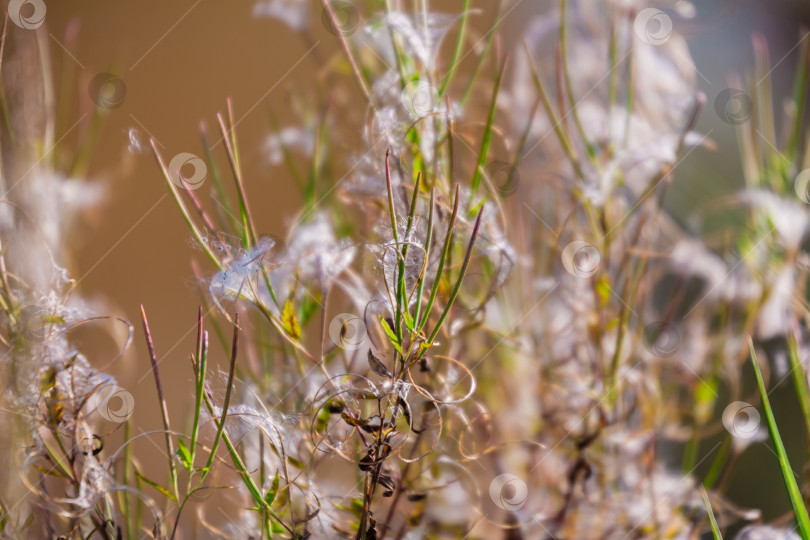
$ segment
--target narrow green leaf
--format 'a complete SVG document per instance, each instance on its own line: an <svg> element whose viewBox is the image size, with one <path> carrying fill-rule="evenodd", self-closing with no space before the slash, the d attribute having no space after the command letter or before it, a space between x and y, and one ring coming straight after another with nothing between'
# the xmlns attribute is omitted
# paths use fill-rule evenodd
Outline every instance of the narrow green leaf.
<svg viewBox="0 0 810 540"><path fill-rule="evenodd" d="M303 298L300 310L300 324L306 325L314 314L317 312L321 305L321 300L320 295L315 296L307 295Z"/></svg>
<svg viewBox="0 0 810 540"><path fill-rule="evenodd" d="M558 118L555 110L552 105L544 84L540 76L530 48L527 41L525 39L523 42L525 52L529 62L534 82L544 109L548 117L555 134L560 142L565 153L573 167L575 172L579 178L584 178L584 174L574 151L572 143L562 127L562 120Z"/></svg>
<svg viewBox="0 0 810 540"><path fill-rule="evenodd" d="M201 305L198 309L198 328L196 358L193 364L195 371L196 384L195 385L195 403L194 416L189 451L189 461L192 467L196 456L197 441L199 434L200 417L205 389L205 381L207 366L208 344L208 334L203 327L203 311Z"/></svg>
<svg viewBox="0 0 810 540"><path fill-rule="evenodd" d="M594 148L588 139L584 128L579 117L576 105L579 101L574 94L573 87L571 80L567 50L567 11L567 0L561 0L560 7L561 20L560 23L560 35L559 40L562 70L565 90L570 106L570 112L581 139L585 146L587 155L594 164L598 164Z"/></svg>
<svg viewBox="0 0 810 540"><path fill-rule="evenodd" d="M282 314L282 325L285 331L292 339L297 340L300 338L301 333L301 329L296 316L290 300L288 299L285 303Z"/></svg>
<svg viewBox="0 0 810 540"><path fill-rule="evenodd" d="M803 540L810 540L810 518L806 509L783 443L777 427L775 419L759 366L753 342L749 335L748 341L753 365L771 436L777 453L782 474L795 515L800 535Z"/></svg>
<svg viewBox="0 0 810 540"><path fill-rule="evenodd" d="M213 253L209 244L203 237L198 228L192 219L170 175L156 146L155 141L151 140L150 142L154 155L166 184L169 189L171 194L187 225L191 231L197 243L219 270L223 270L224 266L216 254Z"/></svg>
<svg viewBox="0 0 810 540"><path fill-rule="evenodd" d="M453 56L443 82L438 93L439 98L445 95L461 58L461 54L463 49L469 12L470 0L464 0L460 28L456 40Z"/></svg>
<svg viewBox="0 0 810 540"><path fill-rule="evenodd" d="M292 456L288 455L287 458L288 463L299 469L304 469L305 467L303 463L298 459Z"/></svg>
<svg viewBox="0 0 810 540"><path fill-rule="evenodd" d="M424 248L424 260L429 261L432 238L435 202L434 197L434 189L431 187L427 230ZM420 276L417 288L416 299L414 309L414 328L410 331L415 332L417 324L420 320L422 296L425 280L425 276L423 272Z"/></svg>
<svg viewBox="0 0 810 540"><path fill-rule="evenodd" d="M192 467L191 456L189 451L182 439L178 439L178 447L176 452L177 456L182 464L186 470L191 471Z"/></svg>
<svg viewBox="0 0 810 540"><path fill-rule="evenodd" d="M37 317L37 321L45 325L49 325L61 323L65 323L65 319L57 315L49 314L44 314Z"/></svg>
<svg viewBox="0 0 810 540"><path fill-rule="evenodd" d="M135 473L138 478L158 491L162 494L170 499L175 502L177 502L177 497L167 489L155 482L150 480L143 475L140 470L136 468Z"/></svg>
<svg viewBox="0 0 810 540"><path fill-rule="evenodd" d="M460 188L459 184L456 184L452 214L451 214L439 262L436 270L434 282L422 318L419 322L419 331L421 332L427 322L436 296L438 291L444 266L450 247L452 239L452 235L458 211Z"/></svg>
<svg viewBox="0 0 810 540"><path fill-rule="evenodd" d="M398 353L401 355L403 355L399 341L396 335L390 327L384 318L385 317L380 316L379 319L381 323L383 329L386 334Z"/></svg>
<svg viewBox="0 0 810 540"><path fill-rule="evenodd" d="M506 64L505 58L496 75L487 120L478 154L478 162L471 183L471 195L476 192L481 181L486 162L492 135L495 115L497 108L497 100Z"/></svg>
<svg viewBox="0 0 810 540"><path fill-rule="evenodd" d="M254 246L256 242L255 228L248 204L247 198L242 180L242 176L236 148L234 144L235 140L233 125L227 127L225 121L221 114L217 114L217 117L228 160L236 188L243 231L243 240L246 248L250 248Z"/></svg>
<svg viewBox="0 0 810 540"><path fill-rule="evenodd" d="M476 241L482 218L484 208L482 206L478 214L468 245L464 260L457 280L454 288L451 293L446 305L439 318L430 336L427 340L427 343L432 343L436 337L455 300L460 288L471 259L474 246Z"/></svg>
<svg viewBox="0 0 810 540"><path fill-rule="evenodd" d="M798 346L795 336L791 331L788 336L788 348L791 372L801 407L807 431L807 436L810 437L810 390L809 390L805 371L798 357Z"/></svg>
<svg viewBox="0 0 810 540"><path fill-rule="evenodd" d="M268 506L272 505L277 495L280 481L278 472L276 472L270 488L265 495L264 499Z"/></svg>
<svg viewBox="0 0 810 540"><path fill-rule="evenodd" d="M360 418L356 418L345 412L341 414L341 418L349 425L353 427L362 427L368 425L368 420Z"/></svg>
<svg viewBox="0 0 810 540"><path fill-rule="evenodd" d="M280 534L285 532L285 531L284 527L276 520L277 519L271 518L271 531L276 534Z"/></svg>
<svg viewBox="0 0 810 540"><path fill-rule="evenodd" d="M485 203L487 199L482 198L468 209L467 215L470 217L476 216Z"/></svg>
<svg viewBox="0 0 810 540"><path fill-rule="evenodd" d="M714 540L723 540L723 538L714 515L707 493L704 487L702 485L700 488L701 492L710 522L713 535Z"/></svg>
<svg viewBox="0 0 810 540"><path fill-rule="evenodd" d="M701 380L695 391L695 401L694 414L696 418L702 425L710 421L715 404L717 393L717 381L713 376L707 380Z"/></svg>
<svg viewBox="0 0 810 540"><path fill-rule="evenodd" d="M19 531L23 531L30 527L34 522L35 521L35 517L34 513L31 513L26 519L19 529Z"/></svg>
<svg viewBox="0 0 810 540"><path fill-rule="evenodd" d="M225 440L227 444L228 450L235 464L241 460L235 450L229 442L226 431L224 431L233 385L238 346L239 326L239 316L238 312L234 314L234 326L230 364L226 387L225 395L219 420L215 420L217 431L213 441L207 462L205 468L210 470L212 466L220 440ZM257 502L261 504L262 498L260 493L245 469L241 473L246 485ZM210 398L205 394L206 405L209 409L209 413L213 413L213 407L210 403ZM204 474L199 482L206 478Z"/></svg>
<svg viewBox="0 0 810 540"><path fill-rule="evenodd" d="M478 78L479 73L487 58L489 58L491 50L495 41L495 37L499 34L499 24L507 17L503 14L504 0L498 0L497 5L493 19L495 22L488 31L485 36L486 40L483 47L478 55L476 63L473 69L459 103L464 106L467 101Z"/></svg>
<svg viewBox="0 0 810 540"><path fill-rule="evenodd" d="M403 311L403 316L405 324L409 331L413 332L415 329L415 323L413 318L407 309Z"/></svg>

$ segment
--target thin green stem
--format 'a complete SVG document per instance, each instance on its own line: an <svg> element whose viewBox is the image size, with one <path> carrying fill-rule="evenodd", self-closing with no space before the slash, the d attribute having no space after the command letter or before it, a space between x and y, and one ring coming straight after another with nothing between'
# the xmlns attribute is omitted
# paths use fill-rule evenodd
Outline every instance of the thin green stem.
<svg viewBox="0 0 810 540"><path fill-rule="evenodd" d="M435 326L433 331L427 341L432 344L439 331L452 306L459 291L468 266L471 259L474 246L478 233L484 209L482 205L477 217L460 272L454 288L443 311L440 316Z"/></svg>
<svg viewBox="0 0 810 540"><path fill-rule="evenodd" d="M446 74L443 82L438 92L438 98L441 99L445 94L455 73L460 60L466 33L469 12L470 0L464 0L462 11L462 17L459 30L456 41L452 59L451 58L450 66Z"/></svg>
<svg viewBox="0 0 810 540"><path fill-rule="evenodd" d="M423 319L419 323L417 332L421 332L427 322L431 310L438 290L445 262L450 248L453 231L458 211L459 201L459 194L460 188L457 183L455 194L453 210L450 218L442 252L435 274L434 281L428 301L426 305Z"/></svg>
<svg viewBox="0 0 810 540"><path fill-rule="evenodd" d="M230 363L225 395L215 437L211 449L208 460L201 476L200 483L205 478L213 463L219 443L223 435L231 395L233 387L234 374L238 348L239 324L239 313L234 314L234 327Z"/></svg>
<svg viewBox="0 0 810 540"><path fill-rule="evenodd" d="M425 242L424 261L426 267L429 262L430 250L432 239L435 203L434 198L435 193L433 188L431 188L430 195L430 203L426 236ZM414 309L414 320L417 324L420 319L421 312L420 314L424 284L426 280L424 273L421 277L417 286L417 292Z"/></svg>
<svg viewBox="0 0 810 540"><path fill-rule="evenodd" d="M208 332L203 330L203 323L202 306L198 311L198 335L197 339L196 368L195 403L194 414L189 451L190 455L190 464L193 470L199 428L200 413L202 406L206 373L208 350ZM189 481L188 486L191 486L191 474L189 474Z"/></svg>
<svg viewBox="0 0 810 540"><path fill-rule="evenodd" d="M154 155L166 183L174 199L176 204L199 246L206 254L219 270L223 270L224 266L205 240L194 222L181 198L176 186L167 169L157 148L154 140L150 140Z"/></svg>
<svg viewBox="0 0 810 540"><path fill-rule="evenodd" d="M702 486L700 487L701 493L710 523L713 536L714 540L724 540L718 526L708 495L705 488Z"/></svg>
<svg viewBox="0 0 810 540"><path fill-rule="evenodd" d="M224 119L220 113L217 116L223 140L236 187L243 230L243 239L245 247L249 249L255 245L256 241L256 236L254 224L248 204L238 160L235 149L232 142L231 134L234 130L232 125L230 131L226 125Z"/></svg>
<svg viewBox="0 0 810 540"><path fill-rule="evenodd" d="M478 160L471 183L471 188L470 197L472 198L478 189L486 163L488 153L491 140L494 120L497 108L497 99L507 62L505 57L501 65L496 74L487 119L478 154Z"/></svg>
<svg viewBox="0 0 810 540"><path fill-rule="evenodd" d="M574 123L585 146L589 158L596 164L594 149L588 139L579 117L576 107L577 101L574 95L573 88L571 81L568 63L567 44L567 0L560 0L560 14L561 18L560 29L560 44L561 60L566 93Z"/></svg>

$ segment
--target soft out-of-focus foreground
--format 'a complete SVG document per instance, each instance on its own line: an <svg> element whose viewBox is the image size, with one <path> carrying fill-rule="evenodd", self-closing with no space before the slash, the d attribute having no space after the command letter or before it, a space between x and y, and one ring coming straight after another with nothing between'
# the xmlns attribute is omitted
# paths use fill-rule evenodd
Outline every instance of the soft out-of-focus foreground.
<svg viewBox="0 0 810 540"><path fill-rule="evenodd" d="M810 539L810 387L810 314L806 287L810 256L810 142L807 106L810 8L801 1L552 0L276 0L109 3L93 1L9 0L0 52L0 345L2 351L0 535L11 538L337 538L594 539L671 538Z"/></svg>

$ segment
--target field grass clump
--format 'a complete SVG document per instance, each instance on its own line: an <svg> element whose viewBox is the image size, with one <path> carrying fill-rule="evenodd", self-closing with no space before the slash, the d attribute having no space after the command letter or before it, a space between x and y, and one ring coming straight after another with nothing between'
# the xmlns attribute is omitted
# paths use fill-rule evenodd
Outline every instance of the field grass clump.
<svg viewBox="0 0 810 540"><path fill-rule="evenodd" d="M255 218L264 209L243 166L237 123L229 100L213 126L201 125L201 155L167 158L156 141L144 143L197 249L191 268L200 299L194 350L186 351L189 377L180 388L159 372L163 344L153 339L148 313L173 306L142 305L140 325L91 312L70 276L68 227L76 210L101 202L100 190L82 179L93 140L74 148L52 141L56 104L33 99L54 94L40 36L6 26L3 35L2 169L4 206L0 213L0 310L2 314L4 445L11 449L0 498L0 532L7 537L112 538L466 538L470 539L809 538L807 456L788 455L783 436L810 436L807 294L810 156L806 117L809 40L800 44L792 99L774 103L766 44L755 37L753 70L709 104L679 25L691 15L684 3L560 1L511 36L499 25L515 2L483 6L464 0L455 13L433 13L425 2L260 1L253 16L274 18L300 32L306 44L328 39L310 90L295 97L296 125L279 126L271 109L266 148L272 167L286 167L302 201L284 236L262 235ZM745 180L736 191L682 215L666 205L689 155L719 151L710 133L696 128L707 113L735 127ZM770 475L781 475L790 506L782 518L766 524L758 508L742 508L728 486L739 476L741 455L756 443L774 446ZM106 372L139 333L143 336L160 416L160 430L139 433L131 418L135 398ZM107 362L91 362L71 333L84 324L114 327L122 351ZM768 396L783 382L795 391L802 425L784 427ZM152 440L166 458L162 474L147 473L136 451L142 438ZM179 424L165 397L176 391L193 397ZM109 110L97 102L98 123Z"/></svg>

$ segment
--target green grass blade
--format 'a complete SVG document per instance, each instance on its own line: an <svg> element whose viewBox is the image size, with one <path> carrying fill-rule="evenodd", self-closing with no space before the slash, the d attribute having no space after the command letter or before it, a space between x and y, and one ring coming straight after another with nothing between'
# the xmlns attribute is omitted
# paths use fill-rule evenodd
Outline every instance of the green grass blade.
<svg viewBox="0 0 810 540"><path fill-rule="evenodd" d="M579 162L572 145L568 137L562 128L562 121L558 116L552 105L544 84L540 76L530 48L527 41L524 39L523 44L535 86L538 92L541 102L556 135L575 172L579 178L584 178L584 174L581 169Z"/></svg>
<svg viewBox="0 0 810 540"><path fill-rule="evenodd" d="M239 475L258 507L271 516L289 533L295 538L294 531L279 518L266 501L260 490L247 468L226 431L219 428L225 423L215 418L214 421L217 426L218 432L221 432L221 439L225 444L234 466L239 473ZM214 413L214 405L210 395L208 393L204 396L206 407L211 415ZM211 469L207 467L203 472L203 477Z"/></svg>
<svg viewBox="0 0 810 540"><path fill-rule="evenodd" d="M202 306L198 311L198 326L197 347L195 363L196 367L195 404L193 423L190 445L190 461L193 468L199 429L199 424L204 392L205 392L205 381L208 351L208 332L203 330L203 317Z"/></svg>
<svg viewBox="0 0 810 540"><path fill-rule="evenodd" d="M595 151L588 139L576 108L578 102L573 92L573 86L571 82L567 50L567 0L561 0L560 7L561 20L560 27L560 47L561 61L566 94L569 102L571 115L585 147L589 158L596 164L599 164L595 159Z"/></svg>
<svg viewBox="0 0 810 540"><path fill-rule="evenodd" d="M430 251L432 240L435 201L434 198L434 191L431 187L430 196L430 202L426 237L424 247L424 263L425 267L429 261ZM423 271L423 275L420 278L417 288L417 294L415 302L413 318L417 327L420 319L422 298L423 289L426 278Z"/></svg>
<svg viewBox="0 0 810 540"><path fill-rule="evenodd" d="M471 196L476 193L480 184L485 166L489 149L493 129L493 125L497 107L497 99L507 62L505 57L497 72L495 80L486 124L482 138L481 144L478 155L478 160L471 183Z"/></svg>
<svg viewBox="0 0 810 540"><path fill-rule="evenodd" d="M482 206L478 214L468 246L465 256L456 284L444 309L438 320L436 325L427 342L432 343L439 331L448 313L452 306L459 291L468 266L471 259L474 246L478 233L483 213L484 207Z"/></svg>
<svg viewBox="0 0 810 540"><path fill-rule="evenodd" d="M803 540L810 540L810 519L788 459L786 451L777 427L775 419L765 387L752 340L749 335L749 347L756 378L771 436L777 453L782 474L795 515L800 535Z"/></svg>
<svg viewBox="0 0 810 540"><path fill-rule="evenodd" d="M714 513L705 488L702 485L700 488L701 492L710 522L714 540L724 540L718 526Z"/></svg>
<svg viewBox="0 0 810 540"><path fill-rule="evenodd" d="M234 327L231 357L226 389L220 417L217 426L217 431L212 444L210 454L203 473L203 478L199 479L201 483L206 474L212 467L218 445L224 434L224 429L234 381L234 373L238 347L239 325L239 315L237 312L234 317Z"/></svg>
<svg viewBox="0 0 810 540"><path fill-rule="evenodd" d="M457 67L460 62L461 54L465 38L469 12L470 0L464 0L464 4L462 8L462 17L459 30L456 41L452 59L450 65L437 96L441 99L445 94L455 73Z"/></svg>
<svg viewBox="0 0 810 540"><path fill-rule="evenodd" d="M150 140L153 153L166 183L174 199L176 204L193 235L198 244L219 270L223 270L224 267L217 256L213 252L206 241L203 239L202 235L194 222L181 198L176 186L170 175L156 146L154 140Z"/></svg>
<svg viewBox="0 0 810 540"><path fill-rule="evenodd" d="M404 316L407 322L408 319L413 320L409 313L409 305L408 301L410 294L406 291L405 274L405 262L407 259L408 247L408 243L413 225L415 212L418 201L421 183L421 171L417 174L407 221L405 235L401 249L401 255L398 262L398 277L396 286L397 302L400 307L397 312L397 323L398 331L400 331L402 317ZM413 322L409 322L408 327L412 331L414 327Z"/></svg>
<svg viewBox="0 0 810 540"><path fill-rule="evenodd" d="M481 68L488 57L493 45L497 33L498 27L505 17L502 14L504 4L503 0L499 0L495 11L494 22L493 26L489 29L486 35L486 41L474 67L461 98L460 103L463 107L471 94Z"/></svg>
<svg viewBox="0 0 810 540"><path fill-rule="evenodd" d="M389 159L392 148L388 148L385 157L385 168L389 215L391 223L392 231L395 247L395 252L399 254L399 241L396 211L393 198L393 192L391 180ZM396 313L395 331L397 339L400 343L402 338L401 331L401 322L402 298L400 292L403 288L404 274L404 259L397 262L398 272L395 286L396 306L395 305Z"/></svg>
<svg viewBox="0 0 810 540"><path fill-rule="evenodd" d="M218 215L220 219L220 226L225 230L230 227L227 231L235 235L240 227L238 220L230 209L230 202L214 157L207 130L203 123L200 127L200 132L206 163L214 185L216 193L216 198L219 202ZM227 224L224 222L227 217Z"/></svg>
<svg viewBox="0 0 810 540"><path fill-rule="evenodd" d="M791 372L794 383L801 407L807 431L807 436L810 437L810 390L808 387L805 371L801 364L798 354L798 345L794 333L790 332L787 338L789 359Z"/></svg>
<svg viewBox="0 0 810 540"><path fill-rule="evenodd" d="M224 145L236 187L244 237L243 238L246 248L250 249L256 244L256 235L253 221L248 204L236 150L232 143L233 139L232 134L234 130L233 126L228 128L222 115L218 114L217 116Z"/></svg>
<svg viewBox="0 0 810 540"><path fill-rule="evenodd" d="M427 323L439 286L443 269L450 247L454 226L458 211L459 199L459 193L460 189L457 183L455 193L453 210L449 222L444 244L435 276L433 286L427 304L426 304L423 318L417 327L420 332Z"/></svg>
<svg viewBox="0 0 810 540"><path fill-rule="evenodd" d="M393 197L393 192L390 173L390 165L389 161L391 150L391 148L388 148L385 156L385 163L386 181L389 213L392 229L392 233L394 241L397 245L399 243L397 227L397 220Z"/></svg>

